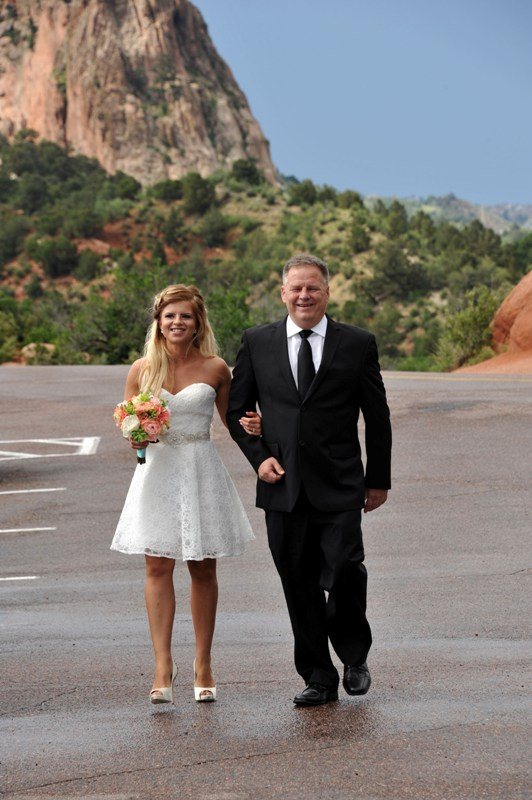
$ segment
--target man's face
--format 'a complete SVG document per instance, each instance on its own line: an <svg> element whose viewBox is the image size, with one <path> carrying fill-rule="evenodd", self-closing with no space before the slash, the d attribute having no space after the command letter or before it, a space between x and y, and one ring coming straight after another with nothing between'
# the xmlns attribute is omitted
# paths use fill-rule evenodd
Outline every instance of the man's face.
<svg viewBox="0 0 532 800"><path fill-rule="evenodd" d="M290 269L287 276L287 282L281 286L281 297L293 322L301 328L310 329L320 321L325 312L329 297L329 289L319 268L312 265L301 265Z"/></svg>

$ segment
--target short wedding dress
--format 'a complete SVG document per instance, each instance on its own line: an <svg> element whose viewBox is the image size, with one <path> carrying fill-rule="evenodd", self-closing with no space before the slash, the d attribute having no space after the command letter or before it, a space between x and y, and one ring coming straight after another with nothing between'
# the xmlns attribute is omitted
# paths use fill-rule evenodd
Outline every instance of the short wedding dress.
<svg viewBox="0 0 532 800"><path fill-rule="evenodd" d="M162 388L161 395L167 402L171 417L169 431L160 437L160 442L147 447L145 464L137 465L111 546L112 550L184 560L196 560L240 555L244 550L247 542L254 538L249 521L231 479L210 439L210 429L213 416L216 391L208 384L199 382L191 384L174 395Z"/></svg>

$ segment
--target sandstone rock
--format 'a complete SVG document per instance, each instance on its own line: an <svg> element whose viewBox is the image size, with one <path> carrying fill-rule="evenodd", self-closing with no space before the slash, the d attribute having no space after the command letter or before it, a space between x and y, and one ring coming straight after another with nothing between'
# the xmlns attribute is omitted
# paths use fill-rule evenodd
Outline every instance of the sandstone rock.
<svg viewBox="0 0 532 800"><path fill-rule="evenodd" d="M494 350L501 351L492 358L472 366L461 368L455 372L469 373L514 374L532 374L532 271L526 274L505 299L496 313L492 322Z"/></svg>
<svg viewBox="0 0 532 800"><path fill-rule="evenodd" d="M32 128L44 137L87 156L96 157L108 171L124 170L145 184L166 178L178 178L193 169L206 176L219 167L229 167L238 158L254 158L269 180L276 180L267 142L227 64L218 55L199 11L187 0L73 0L69 3L55 0L14 0L0 4L0 132L11 138L21 128Z"/></svg>
<svg viewBox="0 0 532 800"><path fill-rule="evenodd" d="M521 352L532 349L532 271L526 274L505 299L498 310L492 323L493 333L493 341L495 348L499 349L503 346L507 347L509 352Z"/></svg>
<svg viewBox="0 0 532 800"><path fill-rule="evenodd" d="M25 362L26 361L33 359L37 354L39 350L45 351L51 355L55 350L57 345L50 343L38 343L32 342L21 348L21 355Z"/></svg>

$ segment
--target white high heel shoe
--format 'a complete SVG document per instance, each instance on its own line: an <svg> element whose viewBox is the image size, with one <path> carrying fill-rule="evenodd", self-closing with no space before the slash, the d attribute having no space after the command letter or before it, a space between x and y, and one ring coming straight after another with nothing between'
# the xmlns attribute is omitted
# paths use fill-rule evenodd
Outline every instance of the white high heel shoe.
<svg viewBox="0 0 532 800"><path fill-rule="evenodd" d="M195 685L196 673L195 664L196 662L194 658L193 666L194 678L194 694L196 702L212 702L216 701L216 686L210 687L198 687Z"/></svg>
<svg viewBox="0 0 532 800"><path fill-rule="evenodd" d="M173 703L173 685L178 673L178 668L175 662L172 660L172 666L171 683L169 687L154 688L150 692L149 697L151 704Z"/></svg>

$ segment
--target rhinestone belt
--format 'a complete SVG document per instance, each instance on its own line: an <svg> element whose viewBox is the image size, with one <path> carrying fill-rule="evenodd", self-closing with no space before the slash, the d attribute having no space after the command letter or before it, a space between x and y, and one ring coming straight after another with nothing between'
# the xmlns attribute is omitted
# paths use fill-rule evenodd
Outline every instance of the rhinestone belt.
<svg viewBox="0 0 532 800"><path fill-rule="evenodd" d="M165 435L163 441L172 446L203 441L210 441L210 431L203 432L191 433L171 431Z"/></svg>

